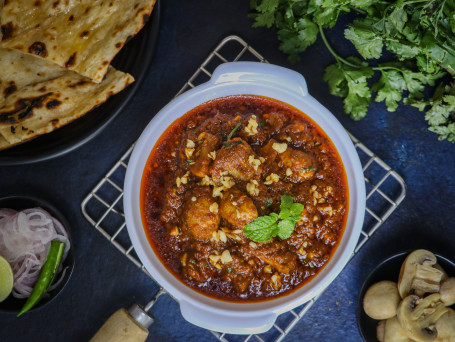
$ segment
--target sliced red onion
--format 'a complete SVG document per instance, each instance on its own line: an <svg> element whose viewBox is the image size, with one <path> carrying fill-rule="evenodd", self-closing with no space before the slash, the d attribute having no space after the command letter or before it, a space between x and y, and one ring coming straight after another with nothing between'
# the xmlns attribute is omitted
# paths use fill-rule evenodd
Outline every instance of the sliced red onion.
<svg viewBox="0 0 455 342"><path fill-rule="evenodd" d="M67 232L61 223L46 211L40 208L31 208L19 212L9 209L0 209L0 253L11 265L14 276L13 296L19 298L25 298L29 297L38 278L42 267L45 261L52 240L58 240L65 243L65 249L62 261L66 258L70 245Z"/></svg>

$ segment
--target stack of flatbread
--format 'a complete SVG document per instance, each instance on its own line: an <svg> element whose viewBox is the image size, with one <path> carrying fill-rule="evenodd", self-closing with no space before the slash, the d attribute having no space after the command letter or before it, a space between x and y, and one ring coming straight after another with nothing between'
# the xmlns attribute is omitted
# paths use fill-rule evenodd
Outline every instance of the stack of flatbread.
<svg viewBox="0 0 455 342"><path fill-rule="evenodd" d="M0 0L0 149L10 147L51 131L66 124L83 115L107 100L112 95L118 93L134 81L133 77L110 66L111 61L124 45L128 39L135 35L144 26L152 11L156 0Z"/></svg>

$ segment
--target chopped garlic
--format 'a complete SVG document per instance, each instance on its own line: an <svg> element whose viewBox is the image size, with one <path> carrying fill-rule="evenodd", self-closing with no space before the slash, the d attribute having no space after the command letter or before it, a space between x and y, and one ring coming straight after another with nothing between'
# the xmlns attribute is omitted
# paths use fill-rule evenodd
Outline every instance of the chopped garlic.
<svg viewBox="0 0 455 342"><path fill-rule="evenodd" d="M286 176L291 176L292 174L292 170L289 168L287 168L286 171Z"/></svg>
<svg viewBox="0 0 455 342"><path fill-rule="evenodd" d="M217 242L219 241L219 235L217 231L215 231L212 233L212 237L211 240Z"/></svg>
<svg viewBox="0 0 455 342"><path fill-rule="evenodd" d="M259 194L258 182L255 180L251 180L250 183L247 184L246 187L247 192L252 196L258 196Z"/></svg>
<svg viewBox="0 0 455 342"><path fill-rule="evenodd" d="M254 242L252 241L249 243L250 247L255 248L257 248L257 244Z"/></svg>
<svg viewBox="0 0 455 342"><path fill-rule="evenodd" d="M223 196L222 191L226 189L225 188L224 186L220 186L216 187L216 185L213 189L212 196L215 197L220 197L222 198Z"/></svg>
<svg viewBox="0 0 455 342"><path fill-rule="evenodd" d="M243 232L243 230L239 229L235 230L232 232L235 234L239 234Z"/></svg>
<svg viewBox="0 0 455 342"><path fill-rule="evenodd" d="M291 142L292 141L291 137L287 136L285 139L286 141Z"/></svg>
<svg viewBox="0 0 455 342"><path fill-rule="evenodd" d="M175 157L176 156L176 152L172 152L171 155L171 156Z"/></svg>
<svg viewBox="0 0 455 342"><path fill-rule="evenodd" d="M263 270L264 270L265 273L271 273L272 271L272 269L270 265L266 265Z"/></svg>
<svg viewBox="0 0 455 342"><path fill-rule="evenodd" d="M214 160L216 159L216 151L213 151L208 153L208 157Z"/></svg>
<svg viewBox="0 0 455 342"><path fill-rule="evenodd" d="M209 211L215 214L219 213L218 212L218 207L219 209L218 203L215 202L211 204L209 208Z"/></svg>
<svg viewBox="0 0 455 342"><path fill-rule="evenodd" d="M285 143L273 143L272 148L279 153L281 153L285 152L287 148L287 144Z"/></svg>
<svg viewBox="0 0 455 342"><path fill-rule="evenodd" d="M225 191L226 190L230 188L235 185L235 184L234 180L230 177L228 176L221 176L220 179L221 184L225 187Z"/></svg>
<svg viewBox="0 0 455 342"><path fill-rule="evenodd" d="M218 231L220 239L220 241L224 242L225 243L227 242L227 238L226 233L220 230L221 231Z"/></svg>
<svg viewBox="0 0 455 342"><path fill-rule="evenodd" d="M189 148L195 148L195 143L191 140L187 139L187 143L186 147Z"/></svg>
<svg viewBox="0 0 455 342"><path fill-rule="evenodd" d="M233 260L229 251L230 250L224 250L221 255L221 261L223 264L228 263L233 261Z"/></svg>
<svg viewBox="0 0 455 342"><path fill-rule="evenodd" d="M176 183L177 187L180 187L181 184L187 184L188 180L189 172L187 172L181 177L177 177L176 179Z"/></svg>
<svg viewBox="0 0 455 342"><path fill-rule="evenodd" d="M214 185L213 180L207 175L205 175L204 178L202 178L201 182L199 184L203 186Z"/></svg>
<svg viewBox="0 0 455 342"><path fill-rule="evenodd" d="M197 199L197 198L193 196L191 199L194 203Z"/></svg>
<svg viewBox="0 0 455 342"><path fill-rule="evenodd" d="M221 256L219 255L209 255L209 259L215 263L216 263L220 260Z"/></svg>
<svg viewBox="0 0 455 342"><path fill-rule="evenodd" d="M272 173L266 177L266 181L264 183L265 185L269 185L275 182L278 182L279 180L279 176L276 174L274 173Z"/></svg>
<svg viewBox="0 0 455 342"><path fill-rule="evenodd" d="M254 155L250 155L248 160L250 165L252 165L255 171L257 171L259 166L261 163L260 159L255 159Z"/></svg>
<svg viewBox="0 0 455 342"><path fill-rule="evenodd" d="M255 115L251 115L253 116L249 119L247 127L244 129L247 134L248 132L248 135L254 135L258 133L257 126L258 128L258 124L256 120L256 116Z"/></svg>

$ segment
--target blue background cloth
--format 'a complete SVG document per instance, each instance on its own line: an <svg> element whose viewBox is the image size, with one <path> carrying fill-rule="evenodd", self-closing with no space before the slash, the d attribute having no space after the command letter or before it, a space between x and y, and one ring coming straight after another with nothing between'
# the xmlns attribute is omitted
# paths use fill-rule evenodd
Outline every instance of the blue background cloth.
<svg viewBox="0 0 455 342"><path fill-rule="evenodd" d="M0 167L0 192L2 196L17 194L31 194L48 200L62 210L72 224L76 263L72 278L58 298L47 306L18 318L13 315L0 312L0 341L87 341L113 312L122 307L128 308L133 303L146 304L158 290L158 286L114 247L84 219L80 207L83 199L137 138L151 118L176 94L207 56L224 37L235 33L248 42L271 63L290 68L302 73L307 80L309 92L335 115L345 127L402 176L407 184L407 197L398 209L366 244L286 338L285 341L360 341L355 314L357 295L365 277L380 261L397 252L418 248L427 248L455 261L455 227L454 220L455 176L455 144L438 141L436 135L428 131L423 112L401 104L395 113L387 113L384 104L372 103L365 119L358 122L353 121L343 113L342 100L329 94L327 85L322 79L324 68L335 61L320 39L303 54L300 63L290 65L285 55L278 51L278 42L273 31L263 28L252 29L252 20L248 18L248 0L208 0L204 1L161 1L161 23L156 54L145 80L128 106L101 134L77 150L56 159L29 165ZM188 323L181 316L177 303L163 295L151 311L155 318L148 341L215 341L215 337L209 332ZM326 34L329 40L340 55L347 56L355 53L353 46L343 38L343 29L351 17L347 16Z"/></svg>

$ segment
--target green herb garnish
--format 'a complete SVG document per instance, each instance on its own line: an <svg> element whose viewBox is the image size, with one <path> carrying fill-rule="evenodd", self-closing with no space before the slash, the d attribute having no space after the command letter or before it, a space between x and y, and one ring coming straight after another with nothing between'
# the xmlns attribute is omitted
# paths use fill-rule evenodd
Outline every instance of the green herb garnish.
<svg viewBox="0 0 455 342"><path fill-rule="evenodd" d="M360 120L365 116L372 101L384 102L388 111L395 112L400 102L417 107L421 111L426 110L425 118L429 126L429 130L438 134L440 139L455 142L455 84L449 85L440 82L431 99L425 97L425 89L442 79L454 84L455 76L455 0L397 0L383 1L361 0L352 1L346 0L250 0L250 5L254 12L250 14L254 21L253 27L267 27L276 30L280 44L279 49L288 55L292 63L300 60L299 55L321 37L329 52L333 55L335 63L327 67L323 79L328 83L331 94L343 98L344 110L353 120ZM334 27L339 17L347 13L355 13L357 18L344 28L344 37L352 43L362 58L341 56L334 50L325 34L325 30Z"/></svg>
<svg viewBox="0 0 455 342"><path fill-rule="evenodd" d="M300 171L314 171L315 169L315 167L311 166L313 167L305 168L300 168Z"/></svg>
<svg viewBox="0 0 455 342"><path fill-rule="evenodd" d="M227 137L227 140L230 140L235 132L241 127L241 123L238 123L234 128L229 134Z"/></svg>
<svg viewBox="0 0 455 342"><path fill-rule="evenodd" d="M266 206L268 207L272 205L273 201L267 197L266 198Z"/></svg>
<svg viewBox="0 0 455 342"><path fill-rule="evenodd" d="M191 164L192 162L193 164L193 160L192 159L188 159L186 162L187 165Z"/></svg>
<svg viewBox="0 0 455 342"><path fill-rule="evenodd" d="M300 219L304 205L300 203L294 203L291 195L283 195L281 197L280 214L272 213L270 215L260 216L248 224L244 228L244 234L250 239L257 242L264 242L269 241L272 237L279 236L282 240L289 238L294 230L296 224Z"/></svg>
<svg viewBox="0 0 455 342"><path fill-rule="evenodd" d="M232 273L233 271L231 267L229 266L227 266L227 269L228 273Z"/></svg>
<svg viewBox="0 0 455 342"><path fill-rule="evenodd" d="M266 124L266 121L264 120L260 122L259 125L261 127Z"/></svg>
<svg viewBox="0 0 455 342"><path fill-rule="evenodd" d="M237 141L233 142L231 145L231 143L223 142L223 145L227 147L233 147L238 145L243 144L242 141Z"/></svg>
<svg viewBox="0 0 455 342"><path fill-rule="evenodd" d="M194 260L189 260L188 263L196 265L196 261Z"/></svg>
<svg viewBox="0 0 455 342"><path fill-rule="evenodd" d="M320 146L322 144L318 142L314 142L316 143L313 145L318 146Z"/></svg>

